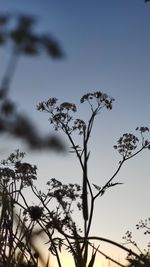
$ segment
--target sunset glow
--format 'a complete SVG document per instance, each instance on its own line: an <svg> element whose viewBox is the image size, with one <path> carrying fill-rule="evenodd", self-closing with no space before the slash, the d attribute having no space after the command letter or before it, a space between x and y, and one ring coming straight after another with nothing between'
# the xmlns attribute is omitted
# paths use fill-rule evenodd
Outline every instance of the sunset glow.
<svg viewBox="0 0 150 267"><path fill-rule="evenodd" d="M20 228L27 232L28 226L36 225L42 229L35 241L35 245L41 256L40 267L60 267L56 256L61 259L62 267L75 267L73 255L70 253L75 251L76 259L84 265L87 254L90 262L91 255L97 256L93 267L114 267L118 266L109 257L124 265L128 264L127 257L128 251L121 250L121 245L133 250L133 256L144 254L149 240L149 234L142 225L142 220L149 219L150 173L149 163L150 157L150 121L149 117L150 111L150 5L149 1L139 0L113 0L53 1L29 0L0 0L0 14L8 16L10 34L10 38L5 44L9 32L3 33L5 17L1 16L0 25L1 29L0 42L0 81L7 71L12 79L4 79L3 87L10 83L10 91L6 93L6 105L0 106L2 118L0 116L1 152L1 160L6 159L15 150L25 151L26 155L18 160L9 162L11 170L14 176L10 175L6 178L9 165L4 161L1 177L5 192L1 196L1 200L7 201L15 196L17 201L12 202L12 211L17 202L19 215L11 215L17 218ZM12 30L18 18L22 18L22 28L17 31ZM11 131L11 126L16 120L10 117L15 114L13 108L17 110L16 122L20 122ZM25 186L24 194L18 204L17 194ZM24 251L24 241L25 237L20 235L20 250ZM3 112L8 122L8 129L3 128ZM23 37L24 32L29 27L33 36L27 34ZM4 90L0 88L0 101L3 100ZM87 249L89 242L94 246L95 250ZM110 242L106 242L102 238L116 242L120 247ZM26 46L21 44L22 39L27 42ZM15 185L21 180L19 190ZM31 16L31 20L26 19L25 15ZM15 39L16 47L11 45ZM101 251L94 255L97 248ZM90 237L102 237L99 240ZM12 66L7 66L12 59ZM8 187L5 188L5 183L10 183ZM8 239L5 246L9 248ZM49 266L47 261L50 256L50 262ZM27 123L29 117L32 123ZM59 146L55 146L59 139ZM11 53L13 49L14 59ZM150 218L146 223L150 223Z"/></svg>

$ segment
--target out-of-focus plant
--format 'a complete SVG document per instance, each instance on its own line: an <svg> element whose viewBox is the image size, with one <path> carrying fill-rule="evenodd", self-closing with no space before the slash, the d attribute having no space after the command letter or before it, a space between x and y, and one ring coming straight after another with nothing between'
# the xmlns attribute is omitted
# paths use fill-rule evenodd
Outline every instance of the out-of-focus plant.
<svg viewBox="0 0 150 267"><path fill-rule="evenodd" d="M0 86L0 135L6 132L10 134L27 142L29 146L33 149L43 148L47 149L52 148L56 149L60 149L64 148L60 140L54 136L50 136L42 137L35 128L35 126L27 116L20 114L17 109L16 104L10 99L8 94L9 92L13 76L17 67L18 61L21 56L26 56L35 57L39 56L42 52L46 52L48 57L52 59L59 59L63 58L64 54L58 42L50 35L43 33L39 34L34 27L35 21L34 17L23 15L18 16L10 15L6 15L0 14L0 46L7 48L10 52L10 57L4 74L1 81Z"/></svg>

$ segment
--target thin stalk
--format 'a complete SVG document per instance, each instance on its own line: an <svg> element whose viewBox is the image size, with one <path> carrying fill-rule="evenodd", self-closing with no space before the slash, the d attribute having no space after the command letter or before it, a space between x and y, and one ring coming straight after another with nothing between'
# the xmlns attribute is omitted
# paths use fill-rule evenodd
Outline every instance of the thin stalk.
<svg viewBox="0 0 150 267"><path fill-rule="evenodd" d="M112 180L113 180L120 170L125 161L126 161L132 158L137 155L144 149L145 149L144 145L143 147L133 154L127 158L123 157L123 159L119 165L119 166L115 173L114 174L102 188L94 197L95 200L104 190L105 190Z"/></svg>
<svg viewBox="0 0 150 267"><path fill-rule="evenodd" d="M118 243L109 239L100 237L92 236L91 236L87 238L89 239L87 240L97 240L111 244L118 247L123 250L129 253L129 254L134 256L139 259L139 260L144 262L144 263L148 262L140 255L139 255L130 249L129 249Z"/></svg>
<svg viewBox="0 0 150 267"><path fill-rule="evenodd" d="M120 164L118 168L114 174L102 188L94 197L94 201L101 193L105 192L104 191L110 183L115 177L118 173L120 170L122 166L125 161L125 159L123 159Z"/></svg>
<svg viewBox="0 0 150 267"><path fill-rule="evenodd" d="M90 229L92 222L93 215L94 209L94 198L91 198L91 202L90 213L88 224L87 231L86 232L85 239L87 239L90 231Z"/></svg>
<svg viewBox="0 0 150 267"><path fill-rule="evenodd" d="M107 255L98 248L97 251L99 253L103 256L108 260L109 260L114 263L122 267L127 267L127 266L122 264L116 260L111 257ZM96 247L89 242L89 244L92 248L96 249L94 248Z"/></svg>
<svg viewBox="0 0 150 267"><path fill-rule="evenodd" d="M56 256L59 267L62 267L59 255L56 247L54 242L53 241L52 236L51 238L51 233L50 235L48 231L47 233L49 238L53 246ZM43 227L43 226L38 220L38 223L45 233L45 227Z"/></svg>
<svg viewBox="0 0 150 267"><path fill-rule="evenodd" d="M14 75L18 61L20 53L18 49L15 46L14 48L10 58L4 75L1 82L1 86L0 87L3 92L4 92L5 96L7 95L9 89L10 83Z"/></svg>
<svg viewBox="0 0 150 267"><path fill-rule="evenodd" d="M84 149L84 162L83 167L84 165L83 172L83 181L82 202L83 207L82 208L83 212L83 216L85 223L85 235L86 233L86 229L88 217L88 203L87 188L87 182L88 178L87 173L87 144L85 136L85 133L83 137L84 139L84 145L83 143Z"/></svg>

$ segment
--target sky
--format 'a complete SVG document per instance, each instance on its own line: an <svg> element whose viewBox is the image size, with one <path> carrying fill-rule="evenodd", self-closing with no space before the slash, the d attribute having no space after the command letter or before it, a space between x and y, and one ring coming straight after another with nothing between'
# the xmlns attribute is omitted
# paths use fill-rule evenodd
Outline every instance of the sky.
<svg viewBox="0 0 150 267"><path fill-rule="evenodd" d="M68 101L73 102L80 106L80 97L86 93L100 90L115 98L112 111L104 110L96 120L91 138L90 148L91 152L91 159L89 165L89 175L94 183L101 186L108 180L118 167L119 157L113 146L120 136L126 132L133 132L137 126L145 126L150 127L149 108L150 92L149 88L150 80L149 72L150 68L150 4L140 0L128 0L124 1L118 0L70 1L32 0L28 1L22 0L0 0L0 12L5 13L31 14L37 18L36 31L50 33L59 43L65 53L65 57L60 60L53 60L43 54L36 58L21 57L11 88L10 95L18 105L20 110L30 116L36 125L38 130L44 133L51 133L51 128L48 121L48 116L36 110L36 104L51 97L56 97L62 101ZM150 185L149 151L145 151L130 161L123 167L116 180L124 184L109 191L98 201L96 206L92 231L93 234L109 238L122 243L122 237L127 230L133 231L136 241L144 248L146 237L136 229L135 225L139 220L148 218L149 191ZM39 166L39 185L44 187L44 183L51 177L57 177L66 182L72 181L81 182L79 166L76 159L73 155L59 155L47 152L35 153L28 152L28 159ZM7 48L0 51L1 62L0 71L1 78L10 53ZM10 141L11 145L2 143L2 151L8 152L16 146L20 146L20 143ZM87 105L79 108L79 116L88 119Z"/></svg>

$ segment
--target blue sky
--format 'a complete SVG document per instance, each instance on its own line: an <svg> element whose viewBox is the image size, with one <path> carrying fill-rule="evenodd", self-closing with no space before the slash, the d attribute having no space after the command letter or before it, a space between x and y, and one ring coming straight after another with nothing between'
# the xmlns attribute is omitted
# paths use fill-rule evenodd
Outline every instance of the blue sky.
<svg viewBox="0 0 150 267"><path fill-rule="evenodd" d="M67 0L50 1L34 0L29 1L21 0L0 0L0 6L1 12L14 12L32 14L38 18L37 31L49 32L58 40L66 55L64 59L55 61L43 55L35 59L21 57L12 85L10 96L18 103L21 110L31 116L38 126L39 131L50 132L47 116L36 111L36 104L40 101L54 96L63 101L67 100L77 103L82 95L87 92L101 90L115 98L114 108L111 112L105 111L97 118L90 147L92 152L89 172L94 183L100 184L105 182L117 168L119 157L112 147L123 132L133 131L138 126L150 126L149 110L150 90L149 91L150 77L149 73L150 67L150 4L145 4L143 0L128 0L124 1L118 0L71 1ZM135 230L135 224L142 218L147 218L149 214L148 210L150 182L149 175L149 153L147 152L127 163L118 176L124 185L109 192L100 200L96 207L96 214L93 232L99 235L106 236L120 242L123 234L128 229ZM54 176L60 178L80 182L80 172L73 156L60 156L44 153L40 156L32 153L27 157L39 165L39 174L47 179ZM9 55L8 48L0 52L1 60L0 72L3 73L3 66ZM138 240L143 245L143 236L135 232ZM86 109L83 107L83 114L81 108L80 115L86 116ZM72 164L74 164L76 170L72 175Z"/></svg>

